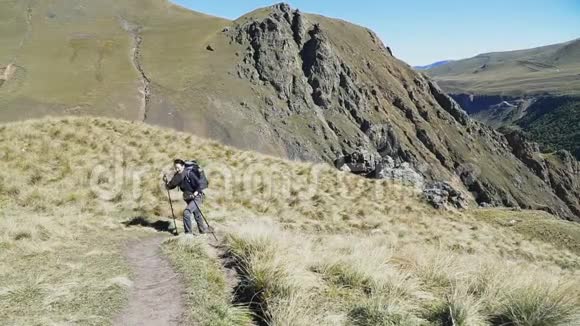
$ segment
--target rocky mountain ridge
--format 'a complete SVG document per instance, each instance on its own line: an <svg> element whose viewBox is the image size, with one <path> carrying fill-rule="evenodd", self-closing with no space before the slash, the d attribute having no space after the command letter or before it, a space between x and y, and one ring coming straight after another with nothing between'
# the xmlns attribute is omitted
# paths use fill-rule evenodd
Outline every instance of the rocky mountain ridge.
<svg viewBox="0 0 580 326"><path fill-rule="evenodd" d="M393 173L394 164L412 165L426 180L448 180L473 193L476 201L484 205L501 205L545 209L559 215L574 218L567 206L556 209L523 198L494 184L488 171L479 170L480 165L467 163L470 151L485 152L499 160L513 160L517 173L532 172L524 160L520 161L515 150L505 137L489 128L471 120L455 101L444 93L434 82L414 72L406 65L394 58L373 32L364 29L371 53L376 54L375 58L367 57L332 37L335 22L318 16L306 15L283 4L274 7L261 19L244 19L228 32L232 41L244 46L246 50L238 65L238 76L258 86L266 86L272 90L272 96L265 99L266 104L274 109L264 114L278 134L305 127L315 135L308 144L288 135L294 142L286 144L289 152L303 159L310 159L304 154L313 144L320 159L328 161L347 156L351 163L348 169L353 170L354 163L367 167L356 172L368 175L389 175L396 180L401 173ZM289 125L289 120L297 116L310 116L304 125ZM397 80L397 85L391 88L381 86L381 80L393 80ZM485 149L471 148L464 152L463 142L479 145ZM537 182L539 188L553 193L549 185L543 181ZM460 140L444 132L447 127L455 129ZM532 180L537 181L533 176L525 175L517 178ZM568 200L568 204L577 207L578 202ZM384 70L373 68L384 63ZM552 198L556 203L563 199ZM520 187L516 179L515 188Z"/></svg>

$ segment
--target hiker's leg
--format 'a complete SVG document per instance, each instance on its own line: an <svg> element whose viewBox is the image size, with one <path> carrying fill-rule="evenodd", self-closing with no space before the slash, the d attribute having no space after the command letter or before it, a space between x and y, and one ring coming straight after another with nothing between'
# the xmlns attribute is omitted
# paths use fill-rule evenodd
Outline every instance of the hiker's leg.
<svg viewBox="0 0 580 326"><path fill-rule="evenodd" d="M193 214L193 213L196 209L196 207L192 200L190 201L184 211L183 217L184 229L185 233L187 233L191 234L192 232L192 225L191 218Z"/></svg>
<svg viewBox="0 0 580 326"><path fill-rule="evenodd" d="M193 214L198 227L198 229L201 234L206 233L208 232L208 228L205 224L200 210L201 208L202 200L199 196L195 198L195 203L193 209Z"/></svg>

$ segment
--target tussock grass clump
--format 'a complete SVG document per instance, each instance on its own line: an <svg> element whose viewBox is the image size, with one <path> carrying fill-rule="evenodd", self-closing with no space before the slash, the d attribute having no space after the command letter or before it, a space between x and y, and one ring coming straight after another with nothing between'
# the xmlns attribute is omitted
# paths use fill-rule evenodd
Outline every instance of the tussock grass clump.
<svg viewBox="0 0 580 326"><path fill-rule="evenodd" d="M529 284L525 287L516 288L504 295L501 306L497 312L493 315L492 320L494 324L503 325L532 326L563 325L573 325L580 324L580 312L578 306L578 298L580 294L578 287L564 286L554 286L540 282L533 284Z"/></svg>
<svg viewBox="0 0 580 326"><path fill-rule="evenodd" d="M425 286L434 290L440 290L450 287L452 283L456 257L454 253L440 250L423 250L419 251L413 251L406 253L412 255L413 261L410 262L411 266L405 266L415 272Z"/></svg>
<svg viewBox="0 0 580 326"><path fill-rule="evenodd" d="M385 297L372 297L354 305L354 306L348 314L349 319L353 322L354 325L361 326L371 325L382 326L414 326L427 325L428 321L417 318L395 302L389 302L390 299L386 299Z"/></svg>
<svg viewBox="0 0 580 326"><path fill-rule="evenodd" d="M256 230L252 230L248 225L237 232L230 234L226 240L229 255L235 260L240 279L240 283L237 290L238 294L238 301L248 304L255 312L259 319L273 325L303 325L307 322L312 322L316 309L310 305L312 296L309 292L316 281L304 267L298 268L301 264L298 253L297 248L292 248L292 240L286 233L275 228L269 229L267 225L255 224ZM272 230L279 237L273 238Z"/></svg>
<svg viewBox="0 0 580 326"><path fill-rule="evenodd" d="M318 267L313 268L313 271L320 273L329 281L338 286L346 287L356 289L360 289L366 292L370 292L372 279L354 266L347 262L341 261L343 262L338 261L330 264L324 264Z"/></svg>
<svg viewBox="0 0 580 326"><path fill-rule="evenodd" d="M211 250L204 240L198 239L175 238L164 242L164 252L168 254L179 271L185 276L187 289L188 322L197 325L208 325L237 326L252 325L252 316L247 307L232 304L234 295L228 291L228 285L221 265L216 261L216 257L211 255Z"/></svg>
<svg viewBox="0 0 580 326"><path fill-rule="evenodd" d="M273 297L268 300L267 310L264 313L265 316L258 318L268 325L277 326L277 325L286 326L315 325L333 325L332 321L321 318L320 313L317 308L318 307L311 306L313 297L311 294L305 291L295 291L284 297Z"/></svg>
<svg viewBox="0 0 580 326"><path fill-rule="evenodd" d="M483 314L481 310L481 301L483 300L472 295L464 288L461 286L452 288L450 293L446 295L443 301L434 305L429 311L430 314L429 319L434 322L444 326L448 325L467 326L483 326L488 325L487 318Z"/></svg>

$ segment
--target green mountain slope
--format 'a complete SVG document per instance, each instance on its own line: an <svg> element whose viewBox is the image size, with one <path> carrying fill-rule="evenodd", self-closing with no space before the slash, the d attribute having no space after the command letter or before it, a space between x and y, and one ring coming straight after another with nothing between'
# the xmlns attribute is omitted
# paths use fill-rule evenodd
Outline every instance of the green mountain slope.
<svg viewBox="0 0 580 326"><path fill-rule="evenodd" d="M12 18L2 23L12 32L2 40L10 45L0 49L1 66L10 67L0 94L3 106L0 114L3 120L17 119L48 114L95 114L113 116L144 121L159 89L179 89L183 81L174 79L178 71L197 71L197 56L204 50L197 45L217 30L226 21L182 9L165 1L106 1L92 2L60 1L3 1L0 10ZM165 117L163 122L180 121L178 117ZM151 49L151 56L143 54L144 49ZM162 72L155 68L157 64L163 64ZM152 72L142 72L145 66Z"/></svg>
<svg viewBox="0 0 580 326"><path fill-rule="evenodd" d="M552 152L561 149L569 150L580 161L580 101L575 98L562 97L554 99L548 98L539 100L536 104L528 109L525 116L520 119L515 121L515 124L527 132L531 138L544 146L543 151Z"/></svg>

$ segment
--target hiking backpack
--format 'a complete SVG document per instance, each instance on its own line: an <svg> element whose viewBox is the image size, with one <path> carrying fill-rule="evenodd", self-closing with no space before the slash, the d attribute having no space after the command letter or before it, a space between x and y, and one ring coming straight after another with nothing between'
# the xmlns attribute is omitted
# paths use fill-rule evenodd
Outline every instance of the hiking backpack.
<svg viewBox="0 0 580 326"><path fill-rule="evenodd" d="M204 171L198 163L198 162L194 160L190 160L185 162L185 169L189 172L185 175L189 175L189 173L193 173L198 180L199 181L199 185L202 191L208 188L209 184L209 182L206 176Z"/></svg>

